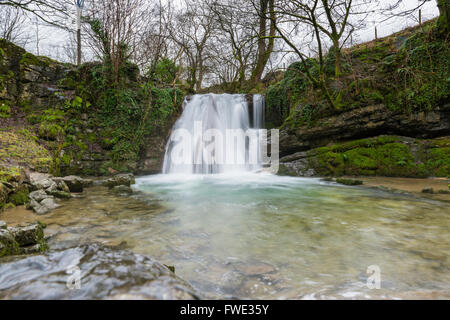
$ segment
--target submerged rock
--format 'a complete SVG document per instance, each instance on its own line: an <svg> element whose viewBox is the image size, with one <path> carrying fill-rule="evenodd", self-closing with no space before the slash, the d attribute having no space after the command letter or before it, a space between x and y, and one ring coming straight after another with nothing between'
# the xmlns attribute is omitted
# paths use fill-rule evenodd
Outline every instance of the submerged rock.
<svg viewBox="0 0 450 320"><path fill-rule="evenodd" d="M104 185L111 189L116 186L127 186L129 187L136 182L133 174L129 173L130 174L120 174L113 176L115 177L110 178L104 182Z"/></svg>
<svg viewBox="0 0 450 320"><path fill-rule="evenodd" d="M128 195L133 193L133 191L131 187L123 185L119 185L112 188L112 192L118 194L123 194Z"/></svg>
<svg viewBox="0 0 450 320"><path fill-rule="evenodd" d="M27 257L23 259L15 258L0 264L0 274L3 276L0 281L0 299L150 299L162 299L166 300L181 299L199 299L199 294L186 282L177 276L165 266L149 257L132 253L130 251L106 247L99 244L93 244L57 251L52 251L45 255ZM67 284L74 283L76 274L73 270L80 270L79 289L75 290L68 290ZM30 273L30 266L33 266L33 273ZM21 276L27 273L27 277Z"/></svg>
<svg viewBox="0 0 450 320"><path fill-rule="evenodd" d="M431 187L425 187L422 191L422 193L433 194L434 194L434 189Z"/></svg>
<svg viewBox="0 0 450 320"><path fill-rule="evenodd" d="M62 199L68 199L72 198L72 195L68 192L56 190L55 191L49 192L49 194L57 198Z"/></svg>
<svg viewBox="0 0 450 320"><path fill-rule="evenodd" d="M336 180L337 183L345 185L354 186L363 185L363 181L359 180L350 179L338 178Z"/></svg>

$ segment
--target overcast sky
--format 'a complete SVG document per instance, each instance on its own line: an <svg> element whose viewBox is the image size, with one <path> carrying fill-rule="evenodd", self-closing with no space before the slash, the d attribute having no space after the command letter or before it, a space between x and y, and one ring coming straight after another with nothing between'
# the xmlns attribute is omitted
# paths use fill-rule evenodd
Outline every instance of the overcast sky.
<svg viewBox="0 0 450 320"><path fill-rule="evenodd" d="M368 18L367 24L367 28L363 30L359 30L354 38L354 42L366 42L374 39L374 28L377 27L379 37L383 37L403 29L409 26L416 25L418 20L418 16L405 18L397 17L385 22L380 22L383 18L373 15ZM67 60L63 46L68 43L69 33L52 27L40 26L39 31L41 40L39 46L39 53L53 58L59 60ZM432 18L438 16L439 12L435 0L433 0L422 7L422 16L424 21ZM402 9L410 9L417 6L419 0L405 0L402 5ZM37 48L36 41L33 38L26 46L27 50L35 54L37 53ZM31 24L29 32L35 33L36 27ZM386 4L392 3L394 0L382 0ZM90 0L86 0L87 5Z"/></svg>

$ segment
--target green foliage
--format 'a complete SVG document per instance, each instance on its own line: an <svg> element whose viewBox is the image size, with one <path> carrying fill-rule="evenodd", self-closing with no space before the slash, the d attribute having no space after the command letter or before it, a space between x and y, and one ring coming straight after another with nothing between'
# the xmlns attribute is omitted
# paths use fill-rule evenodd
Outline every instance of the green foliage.
<svg viewBox="0 0 450 320"><path fill-rule="evenodd" d="M178 67L176 65L171 59L167 58L163 58L158 61L155 65L149 72L149 77L154 81L158 83L167 84L172 84L176 77L178 71Z"/></svg>
<svg viewBox="0 0 450 320"><path fill-rule="evenodd" d="M19 63L23 66L30 66L28 65L42 66L44 67L49 65L49 59L42 57L38 57L28 52L27 52L22 55L22 57Z"/></svg>
<svg viewBox="0 0 450 320"><path fill-rule="evenodd" d="M123 72L119 86L111 86L107 74L107 68L103 65L94 65L87 68L81 81L82 87L77 88L77 92L85 91L83 100L92 101L95 108L90 114L91 118L95 119L96 125L103 129L102 135L97 139L100 145L112 151L113 158L116 163L137 160L144 141L144 136L149 134L165 123L166 119L179 109L184 95L181 91L170 88L159 88L149 83L140 84L134 75L134 71L130 73ZM77 99L76 103L80 104L81 100ZM89 87L88 91L83 87ZM177 98L175 103L175 93Z"/></svg>
<svg viewBox="0 0 450 320"><path fill-rule="evenodd" d="M10 195L8 201L15 205L16 206L23 205L28 202L28 196L29 192L27 188L22 188L22 189L15 192L14 194Z"/></svg>
<svg viewBox="0 0 450 320"><path fill-rule="evenodd" d="M324 70L327 86L334 100L341 110L345 110L379 104L383 104L389 109L407 113L433 110L450 100L450 47L447 40L436 31L435 23L432 21L425 24L420 28L407 29L395 35L343 50L342 63L342 73L339 79L334 79L335 63L334 51L331 49L325 57ZM279 126L284 122L284 126L295 128L305 124L312 125L319 119L338 113L328 106L327 98L321 90L315 89L306 76L303 64L297 61L289 67L281 81L269 87L266 95L268 120ZM317 68L318 61L308 60L309 71L315 78L318 74Z"/></svg>
<svg viewBox="0 0 450 320"><path fill-rule="evenodd" d="M59 125L51 123L43 122L39 127L38 133L40 138L42 138L48 140L58 140L56 139L64 134L64 130Z"/></svg>
<svg viewBox="0 0 450 320"><path fill-rule="evenodd" d="M6 101L0 101L0 118L10 118L11 116L11 109L8 102Z"/></svg>

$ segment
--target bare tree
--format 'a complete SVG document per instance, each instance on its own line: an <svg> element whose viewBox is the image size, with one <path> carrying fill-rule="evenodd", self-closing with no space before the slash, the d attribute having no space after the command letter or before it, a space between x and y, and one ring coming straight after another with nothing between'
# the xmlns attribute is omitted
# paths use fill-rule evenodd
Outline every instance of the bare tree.
<svg viewBox="0 0 450 320"><path fill-rule="evenodd" d="M151 74L160 59L169 55L170 48L169 25L172 18L172 8L170 3L164 4L159 0L158 4L152 5L148 11L149 13L146 17L146 21L145 25L138 36L138 44L134 51L133 60L142 68L147 69L147 72Z"/></svg>
<svg viewBox="0 0 450 320"><path fill-rule="evenodd" d="M21 46L25 46L30 38L27 32L26 27L27 17L23 13L23 12L11 6L0 6L0 37L2 38L20 45Z"/></svg>
<svg viewBox="0 0 450 320"><path fill-rule="evenodd" d="M26 14L32 15L38 17L42 21L48 24L59 27L64 27L65 23L68 13L68 6L73 4L72 1L66 0L0 0L0 7L4 8L8 7L10 8L14 8L21 11Z"/></svg>
<svg viewBox="0 0 450 320"><path fill-rule="evenodd" d="M170 39L183 51L185 57L185 61L187 65L187 78L191 89L201 90L204 77L208 68L208 64L211 60L210 41L216 29L214 22L214 15L204 3L200 3L190 0L185 0L185 5L175 17L173 22L169 30Z"/></svg>
<svg viewBox="0 0 450 320"><path fill-rule="evenodd" d="M86 11L85 19L91 27L88 29L91 47L96 51L99 56L103 58L106 63L110 64L112 68L113 81L116 85L119 80L119 71L121 66L134 55L138 43L136 34L142 29L147 13L147 8L144 0L99 0L92 3Z"/></svg>

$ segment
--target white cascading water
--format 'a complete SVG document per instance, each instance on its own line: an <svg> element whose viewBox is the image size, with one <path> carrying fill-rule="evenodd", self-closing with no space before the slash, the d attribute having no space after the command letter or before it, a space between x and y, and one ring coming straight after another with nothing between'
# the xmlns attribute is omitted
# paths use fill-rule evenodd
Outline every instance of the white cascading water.
<svg viewBox="0 0 450 320"><path fill-rule="evenodd" d="M264 112L265 104L263 95L253 95L253 115L244 94L206 94L202 95L195 95L184 101L183 106L183 113L174 126L172 133L166 146L166 152L164 160L163 173L168 174L210 174L255 171L261 169L260 150L260 130L264 126ZM225 139L221 141L215 137L205 140L205 136L213 130L223 137L227 137L227 129L240 129L258 139L247 139L245 143L240 145L236 142L231 143ZM217 159L228 159L228 155L235 159L241 159L244 161L226 162ZM192 139L180 139L179 133L189 133ZM258 156L254 158L252 152L256 152ZM220 158L219 152L223 152ZM212 148L216 151L211 152Z"/></svg>

